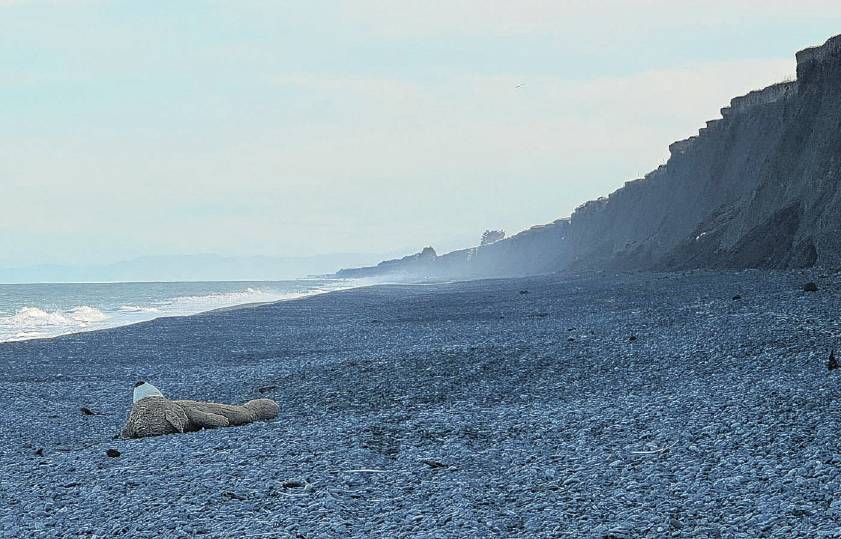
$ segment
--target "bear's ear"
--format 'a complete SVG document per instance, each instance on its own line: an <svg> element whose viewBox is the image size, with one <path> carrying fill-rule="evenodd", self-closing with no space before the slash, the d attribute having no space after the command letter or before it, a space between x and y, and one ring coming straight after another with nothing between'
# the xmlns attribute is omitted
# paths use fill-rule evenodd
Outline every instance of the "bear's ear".
<svg viewBox="0 0 841 539"><path fill-rule="evenodd" d="M142 380L139 380L134 384L134 388L136 388L146 383Z"/></svg>

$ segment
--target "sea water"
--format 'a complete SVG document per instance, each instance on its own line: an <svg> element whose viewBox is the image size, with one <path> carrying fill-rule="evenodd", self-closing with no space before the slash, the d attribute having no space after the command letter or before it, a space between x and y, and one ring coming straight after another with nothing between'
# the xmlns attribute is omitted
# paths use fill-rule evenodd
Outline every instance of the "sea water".
<svg viewBox="0 0 841 539"><path fill-rule="evenodd" d="M294 299L353 286L351 281L330 279L303 279L288 281L267 281L120 283L54 284L0 284L0 342L4 342L53 337L66 334L121 326L162 317L187 315L238 305Z"/></svg>

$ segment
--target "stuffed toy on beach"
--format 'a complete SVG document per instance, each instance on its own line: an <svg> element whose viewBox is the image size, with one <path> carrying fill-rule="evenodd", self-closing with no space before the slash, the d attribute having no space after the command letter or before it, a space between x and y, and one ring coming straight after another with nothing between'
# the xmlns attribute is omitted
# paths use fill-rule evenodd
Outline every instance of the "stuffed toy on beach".
<svg viewBox="0 0 841 539"><path fill-rule="evenodd" d="M132 409L120 436L124 438L135 438L197 431L203 429L242 425L261 420L269 420L277 417L279 408L275 401L268 399L255 399L240 405L234 405L188 400L169 400L153 385L140 380L134 388Z"/></svg>

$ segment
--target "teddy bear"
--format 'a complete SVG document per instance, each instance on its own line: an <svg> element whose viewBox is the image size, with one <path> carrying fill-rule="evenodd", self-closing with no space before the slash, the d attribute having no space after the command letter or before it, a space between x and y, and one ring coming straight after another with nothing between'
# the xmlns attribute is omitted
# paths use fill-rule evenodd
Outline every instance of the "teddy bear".
<svg viewBox="0 0 841 539"><path fill-rule="evenodd" d="M168 434L190 432L212 428L242 425L260 420L270 420L277 417L279 408L275 401L263 398L252 400L241 405L234 405L188 400L169 400L154 386L148 382L140 381L135 384L133 395L133 407L121 432L122 438L138 438Z"/></svg>

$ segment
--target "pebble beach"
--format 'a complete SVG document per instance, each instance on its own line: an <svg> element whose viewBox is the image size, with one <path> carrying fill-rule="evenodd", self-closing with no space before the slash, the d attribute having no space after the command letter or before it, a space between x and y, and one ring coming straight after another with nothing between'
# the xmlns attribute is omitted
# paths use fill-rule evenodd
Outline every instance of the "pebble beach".
<svg viewBox="0 0 841 539"><path fill-rule="evenodd" d="M0 344L0 403L6 412L0 430L0 537L52 537L505 538L794 538L841 537L841 371L828 372L826 362L832 348L841 349L841 278L835 274L745 271L715 272L560 275L441 284L372 286L289 301L146 322L135 325L49 339ZM130 410L133 383L147 379L170 397L236 403L264 396L278 401L281 415L273 422L136 440L114 439ZM817 282L817 292L802 290L807 281Z"/></svg>

